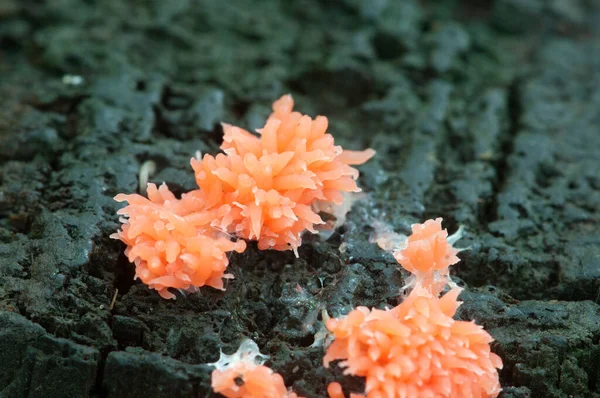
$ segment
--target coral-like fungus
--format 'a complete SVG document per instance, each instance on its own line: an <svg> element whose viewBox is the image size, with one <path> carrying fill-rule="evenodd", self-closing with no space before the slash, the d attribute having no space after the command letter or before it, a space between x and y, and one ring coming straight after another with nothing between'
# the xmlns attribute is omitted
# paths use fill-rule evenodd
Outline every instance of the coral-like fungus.
<svg viewBox="0 0 600 398"><path fill-rule="evenodd" d="M367 397L496 397L500 391L496 368L501 368L502 363L499 357L490 351L491 336L480 327L472 322L457 321L452 318L459 304L456 299L461 289L453 289L438 300L422 287L416 287L402 304L390 310L369 309L360 306L341 319L331 319L326 326L336 337L323 360L327 367L332 360L345 359L339 365L345 368L345 373L365 377Z"/></svg>
<svg viewBox="0 0 600 398"><path fill-rule="evenodd" d="M263 129L259 130L260 138L240 128L224 124L224 139L221 148L226 153L215 156L207 155L201 160L191 160L197 183L206 194L211 205L219 207L220 218L213 225L243 238L258 241L259 249L295 250L301 245L301 234L306 230L314 232L315 225L324 223L316 212L318 202L343 203L343 193L360 191L355 181L359 172L350 166L364 163L375 154L374 150L356 151L346 151L335 145L331 134L326 133L328 122L326 117L320 115L314 119L293 111L293 99L287 94L273 104L273 111Z"/></svg>
<svg viewBox="0 0 600 398"><path fill-rule="evenodd" d="M415 276L417 282L424 286L432 289L437 295L443 288L447 282L449 270L449 266L457 263L459 259L456 255L460 250L453 248L448 239L448 234L446 229L442 229L442 219L438 218L434 220L428 220L422 224L414 224L412 227L412 233L405 243L405 247L395 252L394 256L400 265Z"/></svg>
<svg viewBox="0 0 600 398"><path fill-rule="evenodd" d="M237 127L224 124L224 140L221 147L224 152L216 156L206 155L201 159L192 159L191 163L199 189L189 192L178 199L164 185L157 189L152 183L148 187L149 200L139 195L116 195L115 200L130 204L118 212L129 217L122 219L123 229L112 236L127 244L126 255L136 266L136 276L166 298L175 298L166 288L170 287L191 290L206 285L221 289L223 285L222 278L232 277L224 273L228 262L226 252L233 251L241 252L246 248L243 241L232 242L229 236L258 241L259 249L293 250L297 253L303 231L316 232L315 225L324 223L317 213L343 203L345 193L360 191L355 181L359 172L350 166L365 163L375 152L369 149L364 151L346 151L334 144L333 137L327 133L328 119L320 115L315 119L292 111L293 103L292 97L287 94L273 104L273 111L259 137ZM142 180L147 179L147 170L143 174Z"/></svg>
<svg viewBox="0 0 600 398"><path fill-rule="evenodd" d="M211 376L211 383L214 391L228 398L299 398L296 394L287 390L282 376L262 364L268 357L261 354L255 342L251 340L245 340L241 345L236 353L229 355L222 353L218 362L209 365L216 367Z"/></svg>
<svg viewBox="0 0 600 398"><path fill-rule="evenodd" d="M395 257L400 264L407 270L412 273L426 273L432 270L439 270L446 269L460 260L456 256L458 250L453 248L447 241L448 233L441 225L442 219L438 218L434 220L428 220L422 224L414 224L412 227L412 234L408 237L407 246L403 249L396 252Z"/></svg>
<svg viewBox="0 0 600 398"><path fill-rule="evenodd" d="M210 222L213 218L213 213L203 210L206 202L198 190L183 195L181 199L177 199L164 184L158 188L153 184L148 184L148 199L136 194L126 195L121 194L116 196L115 201L128 201L129 205L119 210L118 214L124 215L122 230L110 236L124 242L127 246L125 253L130 261L136 263L136 277L160 294L164 298L174 298L173 294L168 291L168 287L191 290L206 285L219 289L223 289L223 278L229 277L225 272L228 262L226 252L234 250L240 252L245 249L245 241L232 242L230 238L210 227Z"/></svg>
<svg viewBox="0 0 600 398"><path fill-rule="evenodd" d="M502 367L502 360L490 350L491 336L474 322L458 321L452 319L460 303L457 299L461 289L453 288L439 299L438 294L450 281L448 277L448 266L457 262L456 251L446 239L447 233L441 230L441 219L413 226L413 234L397 257L408 270L415 273L413 289L404 301L395 308L383 310L358 307L343 318L327 320L327 327L336 339L329 347L324 358L325 367L335 360L343 360L338 364L345 369L344 373L366 378L366 394L367 398L394 397L496 397L500 391L497 369ZM336 386L330 386L331 392L336 398L343 396ZM441 272L443 277L433 280L435 272Z"/></svg>

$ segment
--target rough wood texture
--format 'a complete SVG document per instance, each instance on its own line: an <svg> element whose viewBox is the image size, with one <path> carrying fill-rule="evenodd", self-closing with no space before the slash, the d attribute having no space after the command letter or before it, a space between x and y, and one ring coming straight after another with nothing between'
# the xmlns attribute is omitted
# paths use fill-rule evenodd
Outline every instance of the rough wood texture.
<svg viewBox="0 0 600 398"><path fill-rule="evenodd" d="M3 0L0 11L0 397L211 397L207 363L217 360L220 348L232 352L244 336L255 339L274 367L297 392L310 397L325 397L325 384L338 378L346 389L361 390L361 381L321 367L324 347L312 346L323 308L336 317L357 305L382 307L394 303L403 279L393 258L368 242L373 220L388 222L399 232L407 232L411 223L441 215L452 233L462 224L468 233L457 245L466 248L454 273L466 285L460 317L478 321L495 337L494 349L506 363L501 378L505 397L600 397L600 67L599 2L592 0L501 0L480 2L356 0L334 1L235 0L121 1L37 1ZM133 269L122 255L122 245L107 236L118 228L114 194L136 191L138 167L148 159L159 166L151 181L166 182L180 193L195 187L188 161L195 151L217 152L221 120L254 128L262 121L272 100L290 91L305 112L326 114L338 142L351 149L374 147L379 155L361 169L366 199L355 205L345 225L326 241L308 236L297 260L292 253L260 252L254 247L230 259L234 279L224 293L205 288L199 293L168 302L132 279ZM118 288L114 309L108 308Z"/></svg>

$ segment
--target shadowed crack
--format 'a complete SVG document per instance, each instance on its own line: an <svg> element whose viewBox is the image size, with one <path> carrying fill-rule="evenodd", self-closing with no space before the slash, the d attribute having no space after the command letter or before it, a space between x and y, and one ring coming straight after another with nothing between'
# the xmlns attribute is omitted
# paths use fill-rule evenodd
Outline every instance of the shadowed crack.
<svg viewBox="0 0 600 398"><path fill-rule="evenodd" d="M493 164L496 175L494 180L492 181L493 191L492 197L485 207L480 220L482 224L486 225L498 219L498 196L502 191L509 173L510 169L508 161L514 150L514 142L520 128L520 120L522 113L522 107L520 98L519 87L522 82L518 77L511 84L509 88L508 102L509 122L509 127L506 134L501 138L500 147L500 152Z"/></svg>

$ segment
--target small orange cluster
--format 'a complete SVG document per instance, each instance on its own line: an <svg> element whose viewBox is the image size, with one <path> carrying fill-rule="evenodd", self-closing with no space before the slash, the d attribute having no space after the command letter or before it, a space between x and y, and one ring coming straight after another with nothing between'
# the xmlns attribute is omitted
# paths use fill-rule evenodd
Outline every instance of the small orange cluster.
<svg viewBox="0 0 600 398"><path fill-rule="evenodd" d="M240 346L237 352L231 355L221 354L219 361L210 365L216 368L211 375L211 384L214 391L228 398L300 398L293 392L287 390L281 375L262 364L268 357L261 355L255 342L251 340L246 340Z"/></svg>
<svg viewBox="0 0 600 398"><path fill-rule="evenodd" d="M207 155L201 160L191 160L198 186L207 195L210 205L218 208L218 217L212 225L244 239L256 240L260 249L295 250L301 245L301 234L307 230L315 233L314 225L324 223L316 212L315 205L321 201L342 204L344 192L356 192L360 191L355 181L359 172L350 166L364 163L374 155L374 150L348 151L334 145L334 137L326 132L329 120L321 115L314 119L293 110L292 96L285 95L273 104L273 111L258 137L238 127L224 124L223 154L215 156Z"/></svg>
<svg viewBox="0 0 600 398"><path fill-rule="evenodd" d="M111 236L127 244L126 255L136 266L136 276L166 298L174 298L168 287L190 290L206 285L223 289L222 278L232 277L224 273L228 264L227 252L234 251L241 252L246 248L243 241L232 242L231 237L257 241L259 249L293 250L297 253L303 231L316 232L315 225L324 223L317 213L332 204L342 204L344 193L360 191L355 181L359 172L351 166L364 163L374 155L374 150L347 151L335 145L333 137L327 133L328 122L326 117L320 116L314 119L293 111L293 99L287 94L273 104L273 112L260 132L260 137L234 126L224 124L223 153L216 156L206 155L201 159L192 159L191 163L199 189L189 192L178 199L164 185L157 189L152 183L148 185L148 199L136 194L115 196L118 202L126 201L130 204L118 212L124 216L122 229Z"/></svg>
<svg viewBox="0 0 600 398"><path fill-rule="evenodd" d="M439 298L440 282L433 282L433 271L445 276L444 285L448 282L448 266L457 262L456 251L446 239L447 233L441 230L441 219L413 226L413 235L408 239L406 247L397 254L400 264L417 275L414 288L405 300L395 308L383 310L358 307L341 319L329 319L327 327L336 340L330 345L324 358L326 368L333 360L343 360L339 364L347 374L366 377L366 398L441 397L496 397L500 391L497 369L502 367L502 360L490 350L491 336L474 322L457 321L452 318L460 304L457 300L461 288L454 288ZM339 393L329 394L333 398L340 397Z"/></svg>
<svg viewBox="0 0 600 398"><path fill-rule="evenodd" d="M408 238L403 248L395 251L394 256L401 266L414 275L415 279L413 283L417 283L432 290L435 294L439 294L448 282L449 266L455 264L460 261L457 255L459 250L454 248L447 240L448 236L446 229L442 229L442 219L438 218L434 220L428 220L422 224L414 224L412 227L412 233Z"/></svg>
<svg viewBox="0 0 600 398"><path fill-rule="evenodd" d="M210 227L212 217L210 212L200 210L204 207L204 200L197 190L183 195L181 199L177 199L164 183L158 188L153 184L147 184L148 199L138 194L118 195L114 199L120 202L127 201L129 205L119 210L117 214L129 216L123 220L122 229L110 237L122 240L127 246L125 253L130 261L136 264L136 277L167 299L176 297L166 288L191 289L206 285L219 289L223 288L223 278L229 276L224 273L228 264L226 253L230 251L243 252L246 246L244 241L233 242L226 236Z"/></svg>

